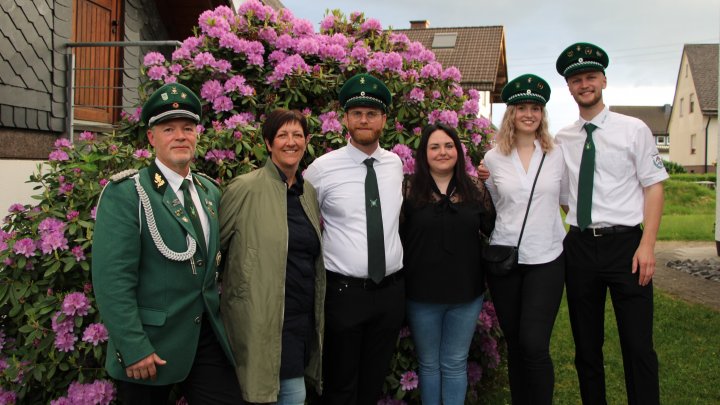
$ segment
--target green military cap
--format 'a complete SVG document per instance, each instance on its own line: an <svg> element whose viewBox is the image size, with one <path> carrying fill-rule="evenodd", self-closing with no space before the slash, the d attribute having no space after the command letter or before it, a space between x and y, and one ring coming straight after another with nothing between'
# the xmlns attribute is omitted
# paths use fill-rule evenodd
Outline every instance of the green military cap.
<svg viewBox="0 0 720 405"><path fill-rule="evenodd" d="M339 100L344 109L348 110L349 108L361 106L378 108L387 112L392 100L391 93L382 81L369 74L362 73L354 76L347 80L340 90L339 96Z"/></svg>
<svg viewBox="0 0 720 405"><path fill-rule="evenodd" d="M163 121L179 118L187 118L199 124L201 116L201 104L199 99L195 93L184 85L177 83L164 84L152 94L145 103L142 110L142 120L150 127Z"/></svg>
<svg viewBox="0 0 720 405"><path fill-rule="evenodd" d="M605 51L599 47L593 44L580 42L572 45L565 49L558 58L556 64L556 68L559 74L567 78L575 74L590 71L599 71L604 73L604 69L609 65L609 59Z"/></svg>
<svg viewBox="0 0 720 405"><path fill-rule="evenodd" d="M530 102L539 104L544 106L550 100L551 89L548 83L540 77L533 74L524 74L508 82L502 91L501 95L502 99L507 105L511 105Z"/></svg>

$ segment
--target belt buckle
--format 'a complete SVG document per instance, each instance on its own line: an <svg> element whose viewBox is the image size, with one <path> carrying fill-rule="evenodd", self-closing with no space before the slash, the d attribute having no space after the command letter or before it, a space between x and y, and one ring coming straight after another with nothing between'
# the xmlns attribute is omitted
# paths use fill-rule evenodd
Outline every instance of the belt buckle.
<svg viewBox="0 0 720 405"><path fill-rule="evenodd" d="M592 233L594 237L602 237L603 235L604 234L598 233L597 234L597 230L600 228L590 228L592 229Z"/></svg>

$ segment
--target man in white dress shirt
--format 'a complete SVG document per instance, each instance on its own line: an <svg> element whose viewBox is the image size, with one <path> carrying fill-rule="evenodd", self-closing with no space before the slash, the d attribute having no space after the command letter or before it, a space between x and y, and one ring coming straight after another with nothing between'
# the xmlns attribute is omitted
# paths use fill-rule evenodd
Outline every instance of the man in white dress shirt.
<svg viewBox="0 0 720 405"><path fill-rule="evenodd" d="M340 92L339 99L345 113L343 122L350 136L348 145L318 158L306 169L305 178L316 188L324 224L323 247L327 276L325 339L323 358L324 386L323 405L374 405L379 399L404 315L404 281L401 274L403 251L399 236L399 215L402 202L402 165L398 156L379 147L379 139L386 123L386 113L391 101L391 94L383 82L368 74L359 74L347 80Z"/></svg>
<svg viewBox="0 0 720 405"><path fill-rule="evenodd" d="M578 105L580 117L576 122L560 130L555 138L562 148L569 175L569 211L565 221L571 226L564 242L566 261L566 284L571 323L576 349L575 362L583 404L605 404L605 380L602 348L604 340L604 312L607 290L609 289L615 313L622 351L628 404L650 405L659 403L658 361L653 346L653 298L652 279L655 269L654 247L662 213L663 199L662 181L668 178L648 127L638 119L611 112L603 103L602 91L608 85L604 71L609 61L607 54L594 44L576 43L564 50L557 60L557 70L566 80L570 92Z"/></svg>

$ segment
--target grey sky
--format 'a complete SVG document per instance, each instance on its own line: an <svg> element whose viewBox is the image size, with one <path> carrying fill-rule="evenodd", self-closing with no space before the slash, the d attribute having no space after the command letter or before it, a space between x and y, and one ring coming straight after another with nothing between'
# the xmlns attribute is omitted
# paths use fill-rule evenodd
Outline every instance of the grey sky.
<svg viewBox="0 0 720 405"><path fill-rule="evenodd" d="M384 27L409 28L409 20L429 20L431 27L502 25L505 29L509 79L524 73L534 73L546 79L552 87L551 100L548 105L551 132L577 119L577 109L567 90L564 80L555 72L555 61L560 52L572 43L582 41L594 43L606 50L610 58L610 64L607 70L608 87L604 94L606 105L656 105L671 104L681 56L683 43L717 43L720 36L720 0L613 0L590 2L578 0L497 0L493 1L471 0L369 0L361 1L339 0L281 0L296 16L307 19L317 27L327 9L339 9L347 14L353 11L363 11L366 16L380 20ZM498 125L504 110L504 104L494 104L493 121Z"/></svg>

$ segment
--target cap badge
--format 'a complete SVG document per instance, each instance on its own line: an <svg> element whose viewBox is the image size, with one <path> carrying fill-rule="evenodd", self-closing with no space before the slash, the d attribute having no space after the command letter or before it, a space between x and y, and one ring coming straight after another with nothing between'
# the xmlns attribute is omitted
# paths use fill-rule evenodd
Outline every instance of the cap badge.
<svg viewBox="0 0 720 405"><path fill-rule="evenodd" d="M181 97L182 99L186 99L187 97L186 93L182 92L184 93L181 93Z"/></svg>
<svg viewBox="0 0 720 405"><path fill-rule="evenodd" d="M528 77L528 83L532 83L532 77Z"/></svg>
<svg viewBox="0 0 720 405"><path fill-rule="evenodd" d="M575 53L571 50L567 52L567 57L572 58L574 54Z"/></svg>
<svg viewBox="0 0 720 405"><path fill-rule="evenodd" d="M544 87L544 85L542 83L538 83L537 86L538 89L543 89Z"/></svg>
<svg viewBox="0 0 720 405"><path fill-rule="evenodd" d="M178 94L177 88L176 87L172 87L171 93L174 94Z"/></svg>
<svg viewBox="0 0 720 405"><path fill-rule="evenodd" d="M592 54L592 48L586 48L585 50L585 54L590 55Z"/></svg>
<svg viewBox="0 0 720 405"><path fill-rule="evenodd" d="M163 93L162 92L161 97L163 101L167 101L168 100L168 96L167 93Z"/></svg>
<svg viewBox="0 0 720 405"><path fill-rule="evenodd" d="M360 78L360 83L363 84L365 84L365 78L363 77Z"/></svg>

